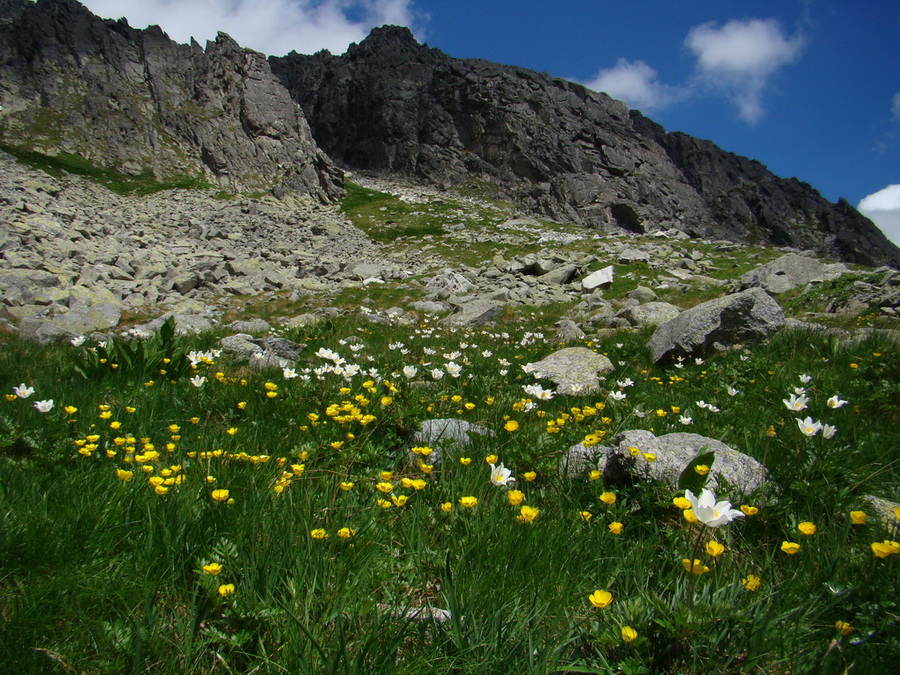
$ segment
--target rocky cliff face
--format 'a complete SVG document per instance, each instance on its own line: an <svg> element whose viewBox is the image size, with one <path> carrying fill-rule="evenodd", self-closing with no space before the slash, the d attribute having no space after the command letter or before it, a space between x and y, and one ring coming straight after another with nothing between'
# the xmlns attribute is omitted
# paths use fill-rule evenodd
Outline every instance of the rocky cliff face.
<svg viewBox="0 0 900 675"><path fill-rule="evenodd" d="M777 178L758 163L723 151L713 144L681 134L671 134L618 101L573 83L524 69L475 60L459 60L417 43L406 28L382 27L339 57L324 51L310 56L292 53L283 58L269 57L272 69L304 109L316 141L331 157L348 167L440 185L454 184L474 172L496 178L525 209L560 220L570 220L604 231L626 230L640 233L672 228L703 238L795 246L856 263L900 265L900 252L867 220L846 203L831 204L805 183Z"/></svg>
<svg viewBox="0 0 900 675"><path fill-rule="evenodd" d="M331 201L341 193L342 174L315 144L302 113L270 71L263 55L242 48L224 33L203 49L198 44L178 45L157 27L135 31L124 22L102 21L73 0L0 0L0 142L7 147L55 156L65 153L87 160L92 166L133 175L151 174L160 181L198 177L231 190L258 190L273 187L307 193L320 201Z"/></svg>

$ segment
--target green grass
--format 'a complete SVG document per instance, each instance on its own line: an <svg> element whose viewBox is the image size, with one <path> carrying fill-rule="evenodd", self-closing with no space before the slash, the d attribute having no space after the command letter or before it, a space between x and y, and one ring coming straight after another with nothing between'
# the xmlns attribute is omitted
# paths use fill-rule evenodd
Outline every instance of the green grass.
<svg viewBox="0 0 900 675"><path fill-rule="evenodd" d="M123 195L131 194L144 195L170 189L204 189L212 186L201 177L188 175L176 176L160 181L149 171L137 176L127 175L111 168L99 168L81 156L69 153L62 153L52 156L2 143L0 149L14 156L19 162L59 178L67 173L86 177L114 192Z"/></svg>
<svg viewBox="0 0 900 675"><path fill-rule="evenodd" d="M573 672L684 673L887 673L900 654L897 598L900 556L876 559L869 544L897 537L896 525L879 523L871 509L866 525L850 525L849 511L864 508L863 494L900 498L900 364L896 346L871 339L849 347L821 336L784 332L746 352L720 354L700 364L657 366L648 361L645 332L624 332L589 346L608 355L617 368L598 394L525 402L522 386L535 381L520 368L557 348L527 319L482 331L449 333L428 323L406 329L340 318L287 335L308 345L292 380L215 357L184 374L155 356L214 347L216 335L171 339L113 368L109 359L87 380L72 367L89 346L36 346L5 334L0 355L0 388L14 400L0 399L0 668L3 672L540 673ZM618 483L556 475L561 453L591 433L606 437L637 428L707 434L766 463L772 482L759 494L724 492L719 496L759 507L759 513L706 533L686 523L671 501L682 492L646 480ZM423 419L459 417L492 430L433 469L408 456L412 433ZM532 524L518 522L507 490L489 483L489 454L512 469L525 504L540 510ZM727 548L720 557L697 554L712 571L691 581L680 562L713 536ZM344 377L312 370L330 362L315 354L324 347L374 373ZM839 428L833 439L803 437L793 418L807 414ZM809 409L791 413L781 401L808 374ZM450 611L446 624L401 618L413 607ZM450 358L462 365L462 375L434 380L429 372ZM594 609L587 597L599 588L614 595L608 608ZM635 381L622 402L607 397L625 377ZM27 400L11 394L21 382L36 389ZM749 573L763 579L755 593L741 585ZM796 556L779 550L785 539L802 544ZM850 403L834 410L824 404L835 393ZM53 398L54 409L40 414L33 403ZM804 520L817 524L813 537L797 531ZM842 637L834 622L849 621L854 631ZM719 414L697 408L700 399L717 404ZM633 642L622 641L624 625L639 634ZM223 565L217 577L202 570L213 562ZM408 364L419 369L410 381L401 372ZM188 374L207 378L200 388L190 384ZM478 498L472 509L460 505L465 495ZM600 500L603 491L617 495L613 505ZM609 532L611 522L623 523L621 535ZM129 481L118 480L116 470L133 472ZM158 495L151 478L169 489ZM391 482L390 496L375 486Z"/></svg>

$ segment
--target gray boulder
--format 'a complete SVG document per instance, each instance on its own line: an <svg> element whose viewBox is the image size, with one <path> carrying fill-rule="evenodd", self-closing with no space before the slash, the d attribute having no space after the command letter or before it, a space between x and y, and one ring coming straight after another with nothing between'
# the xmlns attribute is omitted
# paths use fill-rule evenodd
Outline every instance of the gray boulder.
<svg viewBox="0 0 900 675"><path fill-rule="evenodd" d="M608 358L585 347L570 347L558 351L537 362L526 364L524 370L539 379L549 379L557 386L557 393L573 395L593 393L599 390L600 381L598 375L612 372L614 367Z"/></svg>
<svg viewBox="0 0 900 675"><path fill-rule="evenodd" d="M557 330L556 341L562 343L574 342L583 339L587 336L578 326L575 322L570 319L562 319L556 323Z"/></svg>
<svg viewBox="0 0 900 675"><path fill-rule="evenodd" d="M667 358L705 353L713 349L723 349L738 344L758 341L770 335L784 325L784 314L779 304L760 288L754 288L706 302L689 309L659 326L648 343L654 362Z"/></svg>
<svg viewBox="0 0 900 675"><path fill-rule="evenodd" d="M742 288L759 287L772 294L780 294L811 283L820 282L835 279L850 270L842 263L832 264L826 264L817 259L793 253L789 253L775 260L760 266L744 274L740 279Z"/></svg>
<svg viewBox="0 0 900 675"><path fill-rule="evenodd" d="M477 298L457 306L454 312L443 320L448 326L477 326L495 321L503 315L504 309L504 303L486 298Z"/></svg>
<svg viewBox="0 0 900 675"><path fill-rule="evenodd" d="M85 307L70 311L64 314L42 317L29 317L23 318L19 326L19 333L22 337L45 344L52 341L70 338L75 336L107 331L117 326L121 317L121 310L116 306L108 304L100 304L89 307Z"/></svg>
<svg viewBox="0 0 900 675"><path fill-rule="evenodd" d="M680 314L680 309L670 303L658 302L651 302L641 305L630 307L623 312L622 316L630 322L634 327L658 326L676 317Z"/></svg>
<svg viewBox="0 0 900 675"><path fill-rule="evenodd" d="M259 318L253 318L255 319L240 321L235 321L228 325L228 327L240 333L264 333L271 330L271 325L263 319Z"/></svg>
<svg viewBox="0 0 900 675"><path fill-rule="evenodd" d="M560 460L559 469L560 475L573 478L595 469L601 470L606 480L613 483L629 480L635 476L660 481L672 487L677 487L678 478L690 462L702 448L716 453L709 476L708 485L713 491L720 487L719 479L724 479L732 489L741 494L750 494L767 480L767 474L762 464L745 454L731 448L718 440L691 433L671 433L658 437L648 430L628 430L617 436L612 447L598 445L590 447L579 444L569 448ZM656 456L654 461L647 461L641 453L650 453ZM631 448L636 448L639 454L633 456Z"/></svg>
<svg viewBox="0 0 900 675"><path fill-rule="evenodd" d="M433 452L425 458L414 454L410 451L410 457L415 462L421 459L428 464L439 465L443 459L445 453L460 453L472 444L471 434L483 437L494 437L494 432L487 428L472 424L464 420L451 418L449 419L433 419L424 421L419 430L415 432L412 447L430 447Z"/></svg>
<svg viewBox="0 0 900 675"><path fill-rule="evenodd" d="M442 273L430 279L426 284L426 289L430 292L445 295L455 295L464 294L468 292L473 288L473 284L462 275L450 269L444 269Z"/></svg>

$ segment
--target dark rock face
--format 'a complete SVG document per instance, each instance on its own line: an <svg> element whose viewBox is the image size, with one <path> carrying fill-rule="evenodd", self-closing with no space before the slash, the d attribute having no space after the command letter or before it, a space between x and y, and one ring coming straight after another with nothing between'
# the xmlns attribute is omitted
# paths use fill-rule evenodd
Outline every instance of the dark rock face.
<svg viewBox="0 0 900 675"><path fill-rule="evenodd" d="M365 40L338 57L324 51L310 56L295 53L268 59L273 70L304 109L316 141L332 158L348 167L442 185L457 183L473 172L497 179L514 199L534 213L610 231L646 232L673 227L694 236L808 248L850 262L900 265L900 251L847 203L830 204L806 184L776 177L756 162L725 152L709 142L678 134L668 134L658 125L607 96L549 75L478 60L459 60L417 43L407 28L389 27L376 28Z"/></svg>
<svg viewBox="0 0 900 675"><path fill-rule="evenodd" d="M124 22L102 21L73 0L1 0L0 15L0 140L8 146L54 156L64 153L80 156L99 169L112 168L129 175L152 174L159 180L199 176L232 190L256 190L274 187L308 193L319 201L331 201L342 192L342 174L315 144L302 113L271 72L263 55L247 50L222 33L203 50L198 44L178 45L157 27L135 31Z"/></svg>

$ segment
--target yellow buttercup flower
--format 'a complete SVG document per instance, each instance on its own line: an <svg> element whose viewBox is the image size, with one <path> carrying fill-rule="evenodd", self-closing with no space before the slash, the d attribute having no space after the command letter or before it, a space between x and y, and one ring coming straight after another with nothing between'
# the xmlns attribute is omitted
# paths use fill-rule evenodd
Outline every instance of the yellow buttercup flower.
<svg viewBox="0 0 900 675"><path fill-rule="evenodd" d="M451 502L443 502L440 507L443 512L448 513L452 511L453 505Z"/></svg>
<svg viewBox="0 0 900 675"><path fill-rule="evenodd" d="M462 457L458 459L461 465L465 466L470 464L472 460L468 457Z"/></svg>
<svg viewBox="0 0 900 675"><path fill-rule="evenodd" d="M599 496L600 501L608 505L612 505L616 502L617 498L615 494L611 492L604 492Z"/></svg>
<svg viewBox="0 0 900 675"><path fill-rule="evenodd" d="M133 472L131 471L120 469L116 469L116 476L118 480L124 482L128 482L132 480L133 476Z"/></svg>
<svg viewBox="0 0 900 675"><path fill-rule="evenodd" d="M611 533L615 535L620 535L623 530L623 523L616 521L609 523L608 528Z"/></svg>
<svg viewBox="0 0 900 675"><path fill-rule="evenodd" d="M589 595L589 600L594 607L600 609L604 608L610 605L613 599L612 595L609 591L603 590L596 590L595 592Z"/></svg>
<svg viewBox="0 0 900 675"><path fill-rule="evenodd" d="M758 590L761 584L761 580L758 576L751 574L747 574L749 575L742 580L742 585L749 591L754 592Z"/></svg>
<svg viewBox="0 0 900 675"><path fill-rule="evenodd" d="M690 523L696 523L700 522L696 516L691 508L683 509L683 515L686 521Z"/></svg>
<svg viewBox="0 0 900 675"><path fill-rule="evenodd" d="M528 482L532 482L536 479L537 475L535 471L528 471L530 472L525 472L523 475L524 479ZM900 517L897 518L900 519Z"/></svg>
<svg viewBox="0 0 900 675"><path fill-rule="evenodd" d="M347 491L351 490L354 486L354 482L346 481L342 481L339 485L340 489Z"/></svg>
<svg viewBox="0 0 900 675"><path fill-rule="evenodd" d="M692 562L688 559L683 559L682 562L685 571L697 575L701 575L710 571L710 568L702 564L700 560L696 559Z"/></svg>
<svg viewBox="0 0 900 675"><path fill-rule="evenodd" d="M477 497L471 496L465 496L459 499L459 504L465 508L471 508L477 505L478 501Z"/></svg>
<svg viewBox="0 0 900 675"><path fill-rule="evenodd" d="M391 500L395 506L400 507L404 506L408 500L408 495L392 495Z"/></svg>
<svg viewBox="0 0 900 675"><path fill-rule="evenodd" d="M758 514L758 508L753 506L745 505L741 505L740 510L747 516L752 516Z"/></svg>
<svg viewBox="0 0 900 675"><path fill-rule="evenodd" d="M580 519L586 522L590 521L593 516L592 512L586 511L580 511L579 514Z"/></svg>
<svg viewBox="0 0 900 675"><path fill-rule="evenodd" d="M392 492L394 487L392 483L383 481L376 484L376 489L385 494Z"/></svg>
<svg viewBox="0 0 900 675"><path fill-rule="evenodd" d="M337 537L347 539L354 537L356 531L348 527L342 527L337 532Z"/></svg>
<svg viewBox="0 0 900 675"><path fill-rule="evenodd" d="M865 524L867 520L867 514L863 511L850 511L851 522L855 525Z"/></svg>
<svg viewBox="0 0 900 675"><path fill-rule="evenodd" d="M815 534L817 527L811 522L805 521L807 522L801 522L798 526L798 530L805 535L808 536Z"/></svg>
<svg viewBox="0 0 900 675"><path fill-rule="evenodd" d="M508 420L504 425L504 429L509 432L516 432L519 428L519 423L515 420Z"/></svg>
<svg viewBox="0 0 900 675"><path fill-rule="evenodd" d="M689 509L691 508L691 502L687 499L683 497L675 497L673 500L673 504L678 508L682 510Z"/></svg>
<svg viewBox="0 0 900 675"><path fill-rule="evenodd" d="M703 464L699 464L694 467L694 471L699 475L704 476L708 474L710 470L710 466Z"/></svg>
<svg viewBox="0 0 900 675"><path fill-rule="evenodd" d="M222 597L226 597L231 595L235 593L235 588L234 584L224 584L219 586L218 592Z"/></svg>
<svg viewBox="0 0 900 675"><path fill-rule="evenodd" d="M515 506L519 506L523 501L525 496L523 492L518 490L510 490L507 494L508 501L510 505Z"/></svg>
<svg viewBox="0 0 900 675"><path fill-rule="evenodd" d="M219 563L214 562L206 565L202 566L202 570L208 575L212 576L216 576L222 572L223 566Z"/></svg>
<svg viewBox="0 0 900 675"><path fill-rule="evenodd" d="M497 464L499 461L498 455L492 454L485 457L485 462L489 464Z"/></svg>
<svg viewBox="0 0 900 675"><path fill-rule="evenodd" d="M317 528L310 531L310 535L313 539L320 540L327 538L328 534L324 528Z"/></svg>
<svg viewBox="0 0 900 675"><path fill-rule="evenodd" d="M881 558L887 558L888 556L900 553L900 543L889 540L885 540L882 542L874 542L871 544L871 548L876 557Z"/></svg>
<svg viewBox="0 0 900 675"><path fill-rule="evenodd" d="M219 502L227 501L229 498L229 494L230 494L228 489L218 489L211 492L211 497L214 501Z"/></svg>
<svg viewBox="0 0 900 675"><path fill-rule="evenodd" d="M520 510L520 514L517 518L517 521L521 523L533 523L540 511L534 507L523 505Z"/></svg>
<svg viewBox="0 0 900 675"><path fill-rule="evenodd" d="M381 481L390 481L393 477L393 476L392 472L388 471L382 471L379 475Z"/></svg>
<svg viewBox="0 0 900 675"><path fill-rule="evenodd" d="M725 550L724 546L718 542L714 540L710 540L706 545L705 549L706 553L712 557L717 557L722 554Z"/></svg>
<svg viewBox="0 0 900 675"><path fill-rule="evenodd" d="M781 545L781 550L785 553L789 555L793 555L797 553L801 548L800 544L794 542L784 541Z"/></svg>
<svg viewBox="0 0 900 675"><path fill-rule="evenodd" d="M834 625L835 629L843 636L849 635L854 629L852 625L845 621L837 620Z"/></svg>
<svg viewBox="0 0 900 675"><path fill-rule="evenodd" d="M621 629L621 635L623 640L627 643L634 641L638 636L638 634L636 630L629 626L623 626Z"/></svg>

